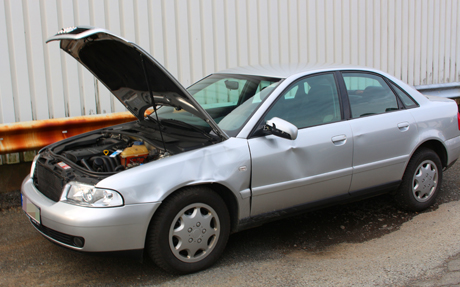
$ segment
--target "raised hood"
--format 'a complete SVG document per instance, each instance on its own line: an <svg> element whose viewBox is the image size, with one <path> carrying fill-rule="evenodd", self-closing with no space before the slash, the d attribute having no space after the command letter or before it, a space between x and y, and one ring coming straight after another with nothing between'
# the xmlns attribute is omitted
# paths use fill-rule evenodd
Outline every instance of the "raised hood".
<svg viewBox="0 0 460 287"><path fill-rule="evenodd" d="M87 26L80 26L63 29L45 42L60 41L60 48L69 54L84 66L109 89L122 104L141 121L143 121L145 111L154 105L151 99L150 90L153 96L155 105L165 105L185 110L206 121L211 127L215 133L224 139L228 138L208 114L173 76L149 54L137 45L106 30Z"/></svg>

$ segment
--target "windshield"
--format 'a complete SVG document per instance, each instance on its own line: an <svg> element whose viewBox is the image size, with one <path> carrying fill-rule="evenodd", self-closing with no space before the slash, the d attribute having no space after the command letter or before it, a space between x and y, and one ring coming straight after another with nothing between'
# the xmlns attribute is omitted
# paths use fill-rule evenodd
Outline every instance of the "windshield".
<svg viewBox="0 0 460 287"><path fill-rule="evenodd" d="M219 126L223 130L230 136L236 136L240 130L257 108L278 84L282 79L276 78L247 75L221 74L213 74L190 86L187 90L194 98L207 112ZM182 121L195 126L206 132L210 132L211 128L205 121L190 113L184 110L177 110L173 107L165 106L157 110L160 120L169 119Z"/></svg>

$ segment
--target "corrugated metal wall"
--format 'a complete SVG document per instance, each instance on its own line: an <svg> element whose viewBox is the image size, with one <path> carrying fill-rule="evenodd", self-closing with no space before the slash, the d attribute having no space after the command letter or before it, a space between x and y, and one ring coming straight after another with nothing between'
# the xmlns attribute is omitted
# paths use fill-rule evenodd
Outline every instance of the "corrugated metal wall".
<svg viewBox="0 0 460 287"><path fill-rule="evenodd" d="M208 74L225 68L258 64L295 62L359 64L381 69L413 85L453 82L460 81L460 35L460 5L458 0L278 0L48 0L0 0L0 123L5 123L123 111L123 107L110 96L108 91L72 58L60 51L56 42L45 45L44 41L63 27L89 25L105 28L139 44L149 52L186 86Z"/></svg>

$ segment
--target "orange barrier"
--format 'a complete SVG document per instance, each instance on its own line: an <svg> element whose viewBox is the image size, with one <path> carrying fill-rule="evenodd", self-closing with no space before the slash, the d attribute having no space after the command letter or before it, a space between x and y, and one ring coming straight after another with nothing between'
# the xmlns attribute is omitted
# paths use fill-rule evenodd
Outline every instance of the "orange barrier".
<svg viewBox="0 0 460 287"><path fill-rule="evenodd" d="M0 154L20 152L31 150L37 150L45 146L60 140L83 133L101 128L137 120L130 112L120 112L111 114L84 116L75 117L32 121L0 125Z"/></svg>

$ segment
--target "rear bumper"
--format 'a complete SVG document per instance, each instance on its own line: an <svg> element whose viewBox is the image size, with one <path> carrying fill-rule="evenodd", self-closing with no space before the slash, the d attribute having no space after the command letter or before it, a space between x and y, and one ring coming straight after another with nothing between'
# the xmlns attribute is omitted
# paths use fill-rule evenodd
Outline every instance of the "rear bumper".
<svg viewBox="0 0 460 287"><path fill-rule="evenodd" d="M107 252L129 250L143 249L144 247L146 234L151 217L160 204L159 202L151 203L127 205L119 207L107 208L93 208L77 206L61 202L55 202L49 199L39 192L34 186L29 176L23 181L21 189L21 194L40 209L40 224L31 221L35 228L44 236L50 240L58 244L75 250L93 252ZM82 244L74 244L75 238L83 239L83 247L78 247Z"/></svg>
<svg viewBox="0 0 460 287"><path fill-rule="evenodd" d="M448 157L447 168L451 167L457 160L460 156L460 136L453 138L446 141L445 142Z"/></svg>

